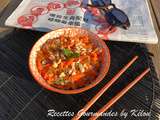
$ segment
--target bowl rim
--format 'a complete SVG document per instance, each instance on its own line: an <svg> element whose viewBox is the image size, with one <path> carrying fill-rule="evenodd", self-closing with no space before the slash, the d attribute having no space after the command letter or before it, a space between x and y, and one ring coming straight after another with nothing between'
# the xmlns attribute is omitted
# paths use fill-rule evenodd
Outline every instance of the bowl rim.
<svg viewBox="0 0 160 120"><path fill-rule="evenodd" d="M58 28L47 33L46 33L37 40L32 47L29 54L29 58L28 62L29 70L31 74L37 83L46 89L51 91L54 92L62 94L78 94L86 91L94 87L100 83L104 78L108 72L110 67L111 60L110 51L108 47L102 39L96 34L92 32L87 29L78 27L64 27L62 28ZM55 31L57 30L64 29L68 29L66 28L71 28L69 29L75 28L87 31L88 32L95 35L98 39L98 42L104 47L105 51L105 54L107 51L107 63L105 64L103 64L103 68L101 74L99 74L96 78L93 83L89 84L86 86L78 89L70 90L65 90L56 88L47 84L48 83L44 84L44 82L39 80L38 78L39 77L35 75L33 71L32 66L30 65L32 56L31 54L33 50L33 49L41 39L49 34L50 34ZM105 57L103 60L104 62ZM100 79L97 79L98 78Z"/></svg>

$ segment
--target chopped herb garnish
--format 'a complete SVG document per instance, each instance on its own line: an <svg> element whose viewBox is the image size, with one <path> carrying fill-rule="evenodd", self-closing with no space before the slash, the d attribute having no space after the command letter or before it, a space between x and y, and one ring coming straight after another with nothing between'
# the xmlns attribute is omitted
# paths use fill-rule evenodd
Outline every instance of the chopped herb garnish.
<svg viewBox="0 0 160 120"><path fill-rule="evenodd" d="M68 83L68 81L63 78L61 78L53 82L56 84L59 85L64 85Z"/></svg>
<svg viewBox="0 0 160 120"><path fill-rule="evenodd" d="M74 58L80 57L80 54L78 53L73 53L72 56Z"/></svg>
<svg viewBox="0 0 160 120"><path fill-rule="evenodd" d="M72 51L68 49L63 49L63 53L66 57L70 59L71 58L76 58L80 56L80 54Z"/></svg>

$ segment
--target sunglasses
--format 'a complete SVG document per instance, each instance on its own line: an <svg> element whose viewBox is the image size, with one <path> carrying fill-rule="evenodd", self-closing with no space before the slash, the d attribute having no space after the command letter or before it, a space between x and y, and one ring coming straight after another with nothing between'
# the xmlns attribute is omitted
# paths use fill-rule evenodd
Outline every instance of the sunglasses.
<svg viewBox="0 0 160 120"><path fill-rule="evenodd" d="M120 27L124 29L128 29L130 26L130 22L128 16L125 14L126 13L116 7L114 4L112 4L111 0L90 0L90 3L92 4L87 4L88 7L93 7L99 9L101 13L105 18L106 20L110 25Z"/></svg>

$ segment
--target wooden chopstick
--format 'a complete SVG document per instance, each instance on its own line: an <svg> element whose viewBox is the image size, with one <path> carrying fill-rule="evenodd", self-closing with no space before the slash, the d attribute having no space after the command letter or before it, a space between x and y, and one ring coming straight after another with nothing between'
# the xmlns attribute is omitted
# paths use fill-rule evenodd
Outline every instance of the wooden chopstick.
<svg viewBox="0 0 160 120"><path fill-rule="evenodd" d="M78 112L72 119L72 120L76 120L80 119L83 114L98 100L104 93L105 91L109 89L112 84L115 83L118 78L132 65L138 58L138 56L135 56L132 60L119 71L106 85L92 98L83 108L83 109Z"/></svg>
<svg viewBox="0 0 160 120"><path fill-rule="evenodd" d="M114 97L105 105L96 113L95 112L95 116L90 117L89 120L95 120L100 116L106 111L115 103L126 93L137 83L151 70L149 68L147 69L142 73L133 81L128 85L120 92Z"/></svg>

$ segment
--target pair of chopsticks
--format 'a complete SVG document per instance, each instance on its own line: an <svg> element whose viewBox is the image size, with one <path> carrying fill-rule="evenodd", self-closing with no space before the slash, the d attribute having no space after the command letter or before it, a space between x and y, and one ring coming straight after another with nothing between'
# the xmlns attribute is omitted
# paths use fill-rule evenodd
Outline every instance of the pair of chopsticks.
<svg viewBox="0 0 160 120"><path fill-rule="evenodd" d="M119 77L138 59L138 56L135 56L132 60L121 69L107 84L92 98L83 108L83 109L78 112L72 119L73 120L79 120L84 113L101 97L104 93L105 92L110 88L112 84L116 82ZM148 68L145 70L128 85L114 97L97 112L94 114L97 116L92 116L88 119L91 120L95 120L99 117L106 111L115 103L126 93L137 83L150 71L150 68Z"/></svg>

